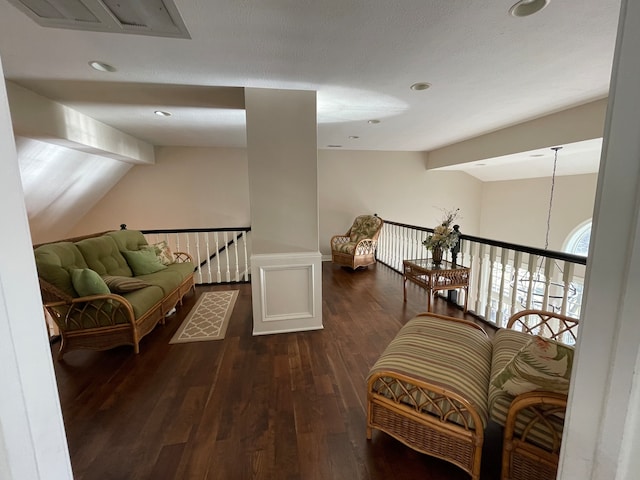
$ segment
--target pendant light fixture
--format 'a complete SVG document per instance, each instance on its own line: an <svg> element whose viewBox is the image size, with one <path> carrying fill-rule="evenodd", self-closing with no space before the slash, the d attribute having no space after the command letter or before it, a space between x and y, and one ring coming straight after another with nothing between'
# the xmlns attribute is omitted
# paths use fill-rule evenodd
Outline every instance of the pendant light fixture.
<svg viewBox="0 0 640 480"><path fill-rule="evenodd" d="M542 308L545 304L545 297L546 301L547 309L551 309L557 312L561 310L563 302L565 298L565 288L567 289L566 296L567 300L573 298L577 293L576 287L571 282L566 286L561 283L553 281L548 281L541 272L543 261L541 257L540 263L536 272L532 274L528 271L515 280L515 285L521 305L525 308L529 308L527 301L530 294L531 298L531 306L538 309ZM556 177L558 157L558 151L564 147L558 146L550 149L554 151L554 158L547 216L544 249L548 251L550 229ZM561 273L562 269L556 264Z"/></svg>

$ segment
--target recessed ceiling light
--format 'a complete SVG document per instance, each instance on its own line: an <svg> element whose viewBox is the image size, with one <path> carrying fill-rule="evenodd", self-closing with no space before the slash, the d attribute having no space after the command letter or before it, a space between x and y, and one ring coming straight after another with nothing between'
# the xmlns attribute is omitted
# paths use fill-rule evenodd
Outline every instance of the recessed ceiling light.
<svg viewBox="0 0 640 480"><path fill-rule="evenodd" d="M332 148L341 148L342 146L343 145L334 144L331 144L327 145L327 147Z"/></svg>
<svg viewBox="0 0 640 480"><path fill-rule="evenodd" d="M352 140L361 138L358 136L353 135L348 137L348 138Z"/></svg>
<svg viewBox="0 0 640 480"><path fill-rule="evenodd" d="M476 166L483 167L481 166L485 166L488 164L484 163L477 163Z"/></svg>
<svg viewBox="0 0 640 480"><path fill-rule="evenodd" d="M415 91L420 91L428 89L431 87L431 84L426 82L418 82L410 86L410 90L411 89Z"/></svg>
<svg viewBox="0 0 640 480"><path fill-rule="evenodd" d="M538 154L531 154L530 157L539 158L537 157L542 157L545 155L541 153L536 153Z"/></svg>
<svg viewBox="0 0 640 480"><path fill-rule="evenodd" d="M98 71L105 72L115 72L116 68L106 63L98 61L91 61L87 63L92 67L90 68L92 68Z"/></svg>
<svg viewBox="0 0 640 480"><path fill-rule="evenodd" d="M381 121L377 119L372 119L367 121L368 124L379 124Z"/></svg>
<svg viewBox="0 0 640 480"><path fill-rule="evenodd" d="M523 17L532 15L538 12L547 6L550 2L550 0L520 0L509 9L509 13L513 16L519 17Z"/></svg>
<svg viewBox="0 0 640 480"><path fill-rule="evenodd" d="M153 112L158 116L167 117L171 116L171 113L166 111L157 110Z"/></svg>

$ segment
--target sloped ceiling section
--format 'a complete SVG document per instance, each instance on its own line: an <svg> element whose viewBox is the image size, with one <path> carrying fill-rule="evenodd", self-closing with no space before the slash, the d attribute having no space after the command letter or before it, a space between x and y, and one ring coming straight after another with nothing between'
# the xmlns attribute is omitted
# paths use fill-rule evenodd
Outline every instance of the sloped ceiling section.
<svg viewBox="0 0 640 480"><path fill-rule="evenodd" d="M136 164L155 164L155 158L153 146L50 99L7 81L7 89L26 204L33 242L40 243L64 238L91 208Z"/></svg>
<svg viewBox="0 0 640 480"><path fill-rule="evenodd" d="M83 152L58 145L17 136L16 144L26 206L34 244L65 238L68 233L99 200L130 170L133 164Z"/></svg>

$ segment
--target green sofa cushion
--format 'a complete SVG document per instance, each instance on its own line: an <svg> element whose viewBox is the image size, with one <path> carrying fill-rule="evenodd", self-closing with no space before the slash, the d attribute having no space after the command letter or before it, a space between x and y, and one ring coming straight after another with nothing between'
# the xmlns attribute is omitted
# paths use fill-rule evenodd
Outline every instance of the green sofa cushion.
<svg viewBox="0 0 640 480"><path fill-rule="evenodd" d="M143 275L136 277L152 285L155 285L161 287L166 295L175 290L188 276L193 273L193 265L190 261L183 263L174 263L166 267L167 268L151 274Z"/></svg>
<svg viewBox="0 0 640 480"><path fill-rule="evenodd" d="M95 271L100 275L126 276L131 277L133 274L125 258L120 252L114 239L106 234L100 237L88 238L75 243L82 254L89 268Z"/></svg>
<svg viewBox="0 0 640 480"><path fill-rule="evenodd" d="M84 269L75 269L71 270L71 277L73 286L79 296L83 297L85 296L110 294L111 292L103 279L94 271L85 267Z"/></svg>
<svg viewBox="0 0 640 480"><path fill-rule="evenodd" d="M153 307L163 299L165 294L161 288L157 286L150 286L131 292L122 294L122 296L130 302L134 311L135 319L139 318L146 313Z"/></svg>
<svg viewBox="0 0 640 480"><path fill-rule="evenodd" d="M34 250L35 261L39 276L43 279L71 297L77 296L71 280L70 270L89 268L77 246L70 242L59 242L57 243L42 245Z"/></svg>
<svg viewBox="0 0 640 480"><path fill-rule="evenodd" d="M139 250L148 244L143 234L137 230L118 230L116 231L112 231L105 234L113 239L117 245L120 251L134 251Z"/></svg>
<svg viewBox="0 0 640 480"><path fill-rule="evenodd" d="M129 250L121 251L134 274L136 276L144 275L154 273L167 268L167 266L162 264L160 258L156 255L155 251L152 247L148 249L135 250L127 251Z"/></svg>

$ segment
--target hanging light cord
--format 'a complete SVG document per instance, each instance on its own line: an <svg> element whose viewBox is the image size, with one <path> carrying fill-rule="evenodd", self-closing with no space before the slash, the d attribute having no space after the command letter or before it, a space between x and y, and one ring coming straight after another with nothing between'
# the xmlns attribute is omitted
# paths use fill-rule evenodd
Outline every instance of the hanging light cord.
<svg viewBox="0 0 640 480"><path fill-rule="evenodd" d="M552 149L555 152L551 184L551 188L549 202L546 231L545 243L544 247L546 251L548 249L551 218L553 200L555 184L556 171L558 155L558 150L563 147L552 147Z"/></svg>

